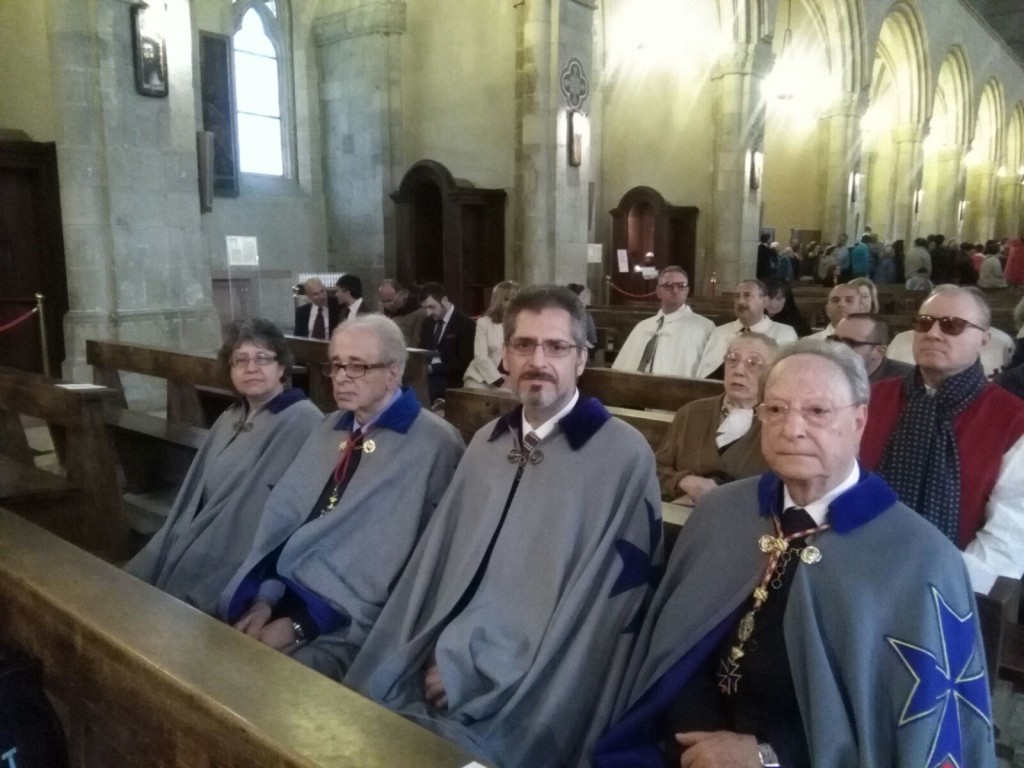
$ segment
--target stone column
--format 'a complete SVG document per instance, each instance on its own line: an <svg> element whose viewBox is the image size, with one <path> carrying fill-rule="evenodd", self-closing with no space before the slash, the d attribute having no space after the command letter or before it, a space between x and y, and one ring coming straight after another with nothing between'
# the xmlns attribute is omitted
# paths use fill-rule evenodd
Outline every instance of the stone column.
<svg viewBox="0 0 1024 768"><path fill-rule="evenodd" d="M923 156L922 152L923 130L921 126L913 125L906 125L893 128L894 153L893 164L894 173L891 227L888 232L878 232L880 239L901 240L912 243L914 222L914 196L920 185Z"/></svg>
<svg viewBox="0 0 1024 768"><path fill-rule="evenodd" d="M1021 222L1020 213L1021 185L1016 173L1008 173L1001 177L997 177L997 188L998 214L996 218L994 236L998 238L1007 237L1015 237L1019 235Z"/></svg>
<svg viewBox="0 0 1024 768"><path fill-rule="evenodd" d="M772 55L769 44L761 41L750 45L741 44L718 61L712 74L715 127L712 203L706 258L700 273L709 277L712 271L717 273L719 290L731 290L737 281L755 275L760 219L760 190L751 189L751 167L754 151L762 149L765 116L761 93L761 83L771 64Z"/></svg>
<svg viewBox="0 0 1024 768"><path fill-rule="evenodd" d="M509 272L524 283L581 281L586 272L588 186L591 176L589 150L584 145L581 166L569 165L569 110L587 113L591 88L594 0L530 0L518 6L516 96L515 193L513 199L512 263Z"/></svg>
<svg viewBox="0 0 1024 768"><path fill-rule="evenodd" d="M331 269L358 273L369 286L386 274L394 276L396 269L394 207L389 195L398 188L404 167L402 147L401 43L406 24L406 3L402 0L353 0L343 3L342 9L312 22L321 78L320 85L328 262Z"/></svg>
<svg viewBox="0 0 1024 768"><path fill-rule="evenodd" d="M861 100L857 94L847 93L832 106L822 118L822 129L825 135L826 153L825 184L821 212L823 242L834 242L839 233L856 234L848 232L853 207L850 187L852 174L858 170L860 149L859 144L859 123L862 112Z"/></svg>
<svg viewBox="0 0 1024 768"><path fill-rule="evenodd" d="M935 200L926 202L935 210L935 233L943 234L948 238L954 238L958 224L958 209L961 192L960 176L964 153L964 148L958 144L950 147L944 147L937 151L936 168Z"/></svg>
<svg viewBox="0 0 1024 768"><path fill-rule="evenodd" d="M150 98L136 93L131 61L130 8L122 3L100 3L77 0L46 0L55 99L63 117L58 123L57 148L70 310L63 320L67 353L62 376L77 380L92 380L84 359L85 339L110 339L195 350L218 348L220 341L219 323L213 304L209 258L201 238L197 175L190 5L188 0L168 0L165 32L170 94L165 98Z"/></svg>
<svg viewBox="0 0 1024 768"><path fill-rule="evenodd" d="M968 206L965 217L964 236L974 242L982 242L995 236L995 190L996 170L991 162L985 162L967 168L967 194Z"/></svg>

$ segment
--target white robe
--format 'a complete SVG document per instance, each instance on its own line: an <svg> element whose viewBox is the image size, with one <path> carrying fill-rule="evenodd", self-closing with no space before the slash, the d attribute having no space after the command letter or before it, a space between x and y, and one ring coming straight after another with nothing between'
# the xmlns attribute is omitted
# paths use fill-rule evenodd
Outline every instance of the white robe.
<svg viewBox="0 0 1024 768"><path fill-rule="evenodd" d="M652 374L694 377L705 344L714 330L714 324L708 319L695 313L685 304L679 310L666 315L661 309L655 316L643 320L634 327L611 366L617 370L637 372L645 347L656 331L658 318L665 317L651 371Z"/></svg>

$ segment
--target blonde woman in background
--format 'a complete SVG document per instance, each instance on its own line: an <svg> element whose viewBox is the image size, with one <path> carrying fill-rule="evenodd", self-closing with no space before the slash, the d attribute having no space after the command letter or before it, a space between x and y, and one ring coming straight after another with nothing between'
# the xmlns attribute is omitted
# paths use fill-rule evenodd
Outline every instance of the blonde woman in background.
<svg viewBox="0 0 1024 768"><path fill-rule="evenodd" d="M861 312L873 314L878 314L880 305L879 303L877 287L871 279L864 277L858 277L848 281L847 284L856 288L861 298Z"/></svg>
<svg viewBox="0 0 1024 768"><path fill-rule="evenodd" d="M507 372L501 369L502 352L504 341L503 323L505 310L508 303L519 291L519 283L512 281L504 281L497 284L492 291L490 307L477 321L474 345L474 357L464 375L464 386L471 388L499 388L504 386Z"/></svg>

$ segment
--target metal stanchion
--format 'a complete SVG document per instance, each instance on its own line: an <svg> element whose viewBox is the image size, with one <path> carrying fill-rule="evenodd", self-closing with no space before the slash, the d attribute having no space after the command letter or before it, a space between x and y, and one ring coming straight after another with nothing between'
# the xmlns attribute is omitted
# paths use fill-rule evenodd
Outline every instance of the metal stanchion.
<svg viewBox="0 0 1024 768"><path fill-rule="evenodd" d="M36 305L36 309L39 319L39 328L43 374L47 377L51 377L50 365L48 347L44 309L44 296L40 293L35 293Z"/></svg>

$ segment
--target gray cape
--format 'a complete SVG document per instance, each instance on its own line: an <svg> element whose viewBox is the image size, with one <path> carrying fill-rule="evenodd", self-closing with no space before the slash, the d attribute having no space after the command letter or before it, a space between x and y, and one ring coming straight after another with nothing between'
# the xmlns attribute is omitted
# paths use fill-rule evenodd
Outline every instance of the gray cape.
<svg viewBox="0 0 1024 768"><path fill-rule="evenodd" d="M250 549L266 499L323 414L307 399L300 399L279 410L268 408L260 410L252 419L252 430L239 432L233 426L245 414L240 403L228 408L214 423L207 438L194 459L164 525L135 557L124 566L126 571L209 614L215 613L221 592ZM292 400L299 390L288 390L274 399ZM199 509L208 482L215 488Z"/></svg>
<svg viewBox="0 0 1024 768"><path fill-rule="evenodd" d="M863 473L859 484L832 501L828 517L833 527L809 540L823 554L819 564L797 566L783 618L786 647L812 765L845 767L916 766L931 768L952 754L956 765L982 768L995 764L985 661L973 594L961 555L935 528L901 503L878 476ZM720 639L734 630L739 612L760 580L768 556L757 547L760 535L772 532L770 518L758 512L779 505L779 478L768 473L714 489L698 506L681 533L639 639L627 679L616 706L616 722L599 740L595 762L601 768L661 768L664 761L653 742L664 733L657 721L702 658L722 647Z"/></svg>
<svg viewBox="0 0 1024 768"><path fill-rule="evenodd" d="M339 459L339 443L351 433L338 427L346 415L342 411L329 415L309 438L293 464L270 495L251 551L222 594L220 615L226 617L230 601L244 578L268 554L284 543L276 565L278 574L315 593L335 610L352 620L346 627L318 637L292 655L301 662L339 681L370 631L423 530L448 485L465 448L456 429L420 406L408 391L391 406L416 407L413 420L405 432L383 427L373 430L374 452L364 453L336 508L322 517L305 524Z"/></svg>
<svg viewBox="0 0 1024 768"><path fill-rule="evenodd" d="M435 516L374 629L345 679L345 684L507 768L572 765L610 713L611 699L602 695L616 689L662 559L660 505L652 451L638 432L610 415L596 400L582 400L539 445L544 460L526 466L480 585L460 613L455 610L478 569L499 522L517 469L507 458L521 423L521 407L477 432ZM433 649L450 704L445 713L428 706L423 697L422 670Z"/></svg>

